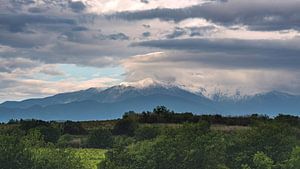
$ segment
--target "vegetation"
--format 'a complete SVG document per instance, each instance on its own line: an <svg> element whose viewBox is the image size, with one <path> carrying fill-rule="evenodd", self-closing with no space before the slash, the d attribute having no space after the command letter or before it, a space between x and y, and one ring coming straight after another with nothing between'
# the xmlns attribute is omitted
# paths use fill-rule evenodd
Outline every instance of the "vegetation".
<svg viewBox="0 0 300 169"><path fill-rule="evenodd" d="M82 163L84 167L84 168L91 169L97 169L97 167L100 163L100 162L104 160L105 156L105 153L108 151L104 149L93 149L81 148L79 149L70 149L76 156L80 158Z"/></svg>
<svg viewBox="0 0 300 169"><path fill-rule="evenodd" d="M94 131L89 135L88 140L88 146L94 148L110 148L113 144L113 139L112 134L110 130L101 128Z"/></svg>
<svg viewBox="0 0 300 169"><path fill-rule="evenodd" d="M190 113L176 113L167 109L166 107L161 106L156 108L151 112L144 112L140 113L130 112L125 113L122 119L106 121L74 122L69 121L63 122L47 122L39 120L12 120L5 124L0 124L0 169L77 169L174 169L292 169L300 169L300 118L296 116L282 115L272 118L255 114L247 116L235 117L224 117L220 115L194 115Z"/></svg>

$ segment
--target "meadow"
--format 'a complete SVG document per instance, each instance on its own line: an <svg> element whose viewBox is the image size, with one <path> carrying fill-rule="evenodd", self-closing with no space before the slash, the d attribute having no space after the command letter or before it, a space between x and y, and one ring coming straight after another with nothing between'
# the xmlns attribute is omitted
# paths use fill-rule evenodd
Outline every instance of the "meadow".
<svg viewBox="0 0 300 169"><path fill-rule="evenodd" d="M104 149L101 149L87 148L83 148L77 149L74 148L69 150L74 151L75 155L79 157L81 160L85 168L92 169L97 169L97 167L100 163L102 161L105 159L105 153L108 151Z"/></svg>

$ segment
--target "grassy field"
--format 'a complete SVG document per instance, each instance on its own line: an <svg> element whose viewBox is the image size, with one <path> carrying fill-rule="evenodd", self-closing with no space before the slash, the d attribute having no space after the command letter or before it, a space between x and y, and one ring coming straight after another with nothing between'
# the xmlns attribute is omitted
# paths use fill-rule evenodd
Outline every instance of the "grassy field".
<svg viewBox="0 0 300 169"><path fill-rule="evenodd" d="M82 160L82 161L86 167L86 168L93 169L97 169L97 165L105 158L105 152L108 150L100 149L89 149L86 148L82 149L70 149L75 152L75 154L79 156Z"/></svg>
<svg viewBox="0 0 300 169"><path fill-rule="evenodd" d="M104 149L99 149L81 148L72 148L70 149L66 149L63 151L71 152L75 154L75 156L79 157L81 160L81 161L85 167L83 168L88 169L97 169L97 165L105 158L105 153L108 151ZM52 151L58 150L58 149L40 148L33 150L35 153L35 155L40 156L46 153L48 153Z"/></svg>

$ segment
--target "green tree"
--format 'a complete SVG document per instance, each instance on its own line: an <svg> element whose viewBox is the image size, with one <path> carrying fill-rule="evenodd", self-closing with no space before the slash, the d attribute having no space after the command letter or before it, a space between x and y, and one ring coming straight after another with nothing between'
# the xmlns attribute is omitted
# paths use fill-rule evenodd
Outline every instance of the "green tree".
<svg viewBox="0 0 300 169"><path fill-rule="evenodd" d="M152 139L156 137L160 134L159 128L157 127L148 126L144 126L142 127L138 127L140 128L136 129L135 134L134 134L136 139L139 141L143 140Z"/></svg>
<svg viewBox="0 0 300 169"><path fill-rule="evenodd" d="M138 124L135 120L129 119L121 119L123 120L119 120L115 125L113 129L113 133L117 135L125 135L134 136L134 133L137 128L138 128Z"/></svg>
<svg viewBox="0 0 300 169"><path fill-rule="evenodd" d="M87 134L87 132L82 126L80 122L65 121L67 122L63 123L62 127L63 133L64 134L78 135Z"/></svg>
<svg viewBox="0 0 300 169"><path fill-rule="evenodd" d="M26 147L31 148L35 148L33 147L37 148L41 147L45 145L44 139L42 135L39 131L40 130L32 129L31 131L30 129L26 136L22 137L21 141Z"/></svg>
<svg viewBox="0 0 300 169"><path fill-rule="evenodd" d="M25 145L21 143L18 137L12 136L6 136L0 135L0 168L3 169L30 169L33 167L33 163L30 152L25 146Z"/></svg>
<svg viewBox="0 0 300 169"><path fill-rule="evenodd" d="M37 130L41 133L43 137L45 142L47 142L56 143L58 140L61 134L60 129L52 127L43 126L35 128Z"/></svg>
<svg viewBox="0 0 300 169"><path fill-rule="evenodd" d="M258 152L263 152L276 163L282 163L289 158L290 153L297 143L296 133L295 129L286 124L274 123L266 123L257 125L248 130L235 131L229 138L230 145L227 149L227 163L229 168L235 169L239 169L242 164L248 164L251 168L255 167L252 157Z"/></svg>
<svg viewBox="0 0 300 169"><path fill-rule="evenodd" d="M108 148L112 146L113 144L113 139L111 131L107 129L102 128L94 131L89 135L87 143L89 147L98 148Z"/></svg>

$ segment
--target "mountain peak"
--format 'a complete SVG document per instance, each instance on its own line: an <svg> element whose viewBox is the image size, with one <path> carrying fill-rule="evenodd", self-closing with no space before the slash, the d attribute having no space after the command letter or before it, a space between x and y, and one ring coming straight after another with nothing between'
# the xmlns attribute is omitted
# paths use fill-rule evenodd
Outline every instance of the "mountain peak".
<svg viewBox="0 0 300 169"><path fill-rule="evenodd" d="M175 86L169 83L166 83L155 80L151 78L145 78L147 79L138 80L140 81L130 82L123 82L119 85L122 86L129 87L129 86L137 88L145 88L153 86L157 86L170 87Z"/></svg>

